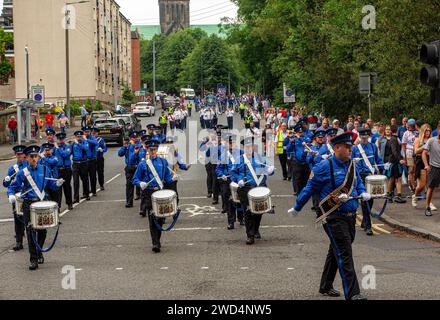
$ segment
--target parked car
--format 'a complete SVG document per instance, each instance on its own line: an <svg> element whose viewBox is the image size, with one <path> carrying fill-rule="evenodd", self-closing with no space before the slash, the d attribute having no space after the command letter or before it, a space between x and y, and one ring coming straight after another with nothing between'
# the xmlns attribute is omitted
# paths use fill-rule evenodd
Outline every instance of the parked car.
<svg viewBox="0 0 440 320"><path fill-rule="evenodd" d="M127 127L127 129L129 133L130 134L135 131L138 131L142 130L142 125L140 120L133 114L117 114L113 117L123 119Z"/></svg>
<svg viewBox="0 0 440 320"><path fill-rule="evenodd" d="M178 104L180 104L180 98L172 96L168 96L164 98L164 103L165 107L174 106Z"/></svg>
<svg viewBox="0 0 440 320"><path fill-rule="evenodd" d="M155 114L155 108L151 103L145 102L140 102L136 104L133 110L133 114L134 114L137 116L154 116Z"/></svg>
<svg viewBox="0 0 440 320"><path fill-rule="evenodd" d="M94 126L99 129L99 136L103 138L105 142L115 142L122 146L124 142L124 139L128 138L129 134L127 128L127 126L123 119L119 118L99 118L95 120Z"/></svg>
<svg viewBox="0 0 440 320"><path fill-rule="evenodd" d="M112 112L108 111L93 111L90 115L90 121L93 126L95 122L98 119L106 118L110 118L114 116L113 115Z"/></svg>

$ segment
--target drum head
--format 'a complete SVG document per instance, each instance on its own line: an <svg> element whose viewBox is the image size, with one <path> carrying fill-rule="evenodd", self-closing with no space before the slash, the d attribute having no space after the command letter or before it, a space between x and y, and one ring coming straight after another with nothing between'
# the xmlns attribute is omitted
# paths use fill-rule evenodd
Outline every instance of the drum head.
<svg viewBox="0 0 440 320"><path fill-rule="evenodd" d="M387 177L383 175L370 175L372 176L368 176L364 179L366 179L366 181L377 182L383 182L387 180Z"/></svg>
<svg viewBox="0 0 440 320"><path fill-rule="evenodd" d="M269 196L271 191L268 188L264 187L258 187L250 190L248 194L249 194L250 197L255 198L260 198Z"/></svg>
<svg viewBox="0 0 440 320"><path fill-rule="evenodd" d="M21 199L21 192L19 192L15 194L15 196L17 199Z"/></svg>
<svg viewBox="0 0 440 320"><path fill-rule="evenodd" d="M158 199L166 199L173 198L175 195L176 197L176 192L172 190L161 190L154 192L152 195L153 198Z"/></svg>
<svg viewBox="0 0 440 320"><path fill-rule="evenodd" d="M230 187L234 188L238 188L239 187L237 183L233 182L231 182L230 185Z"/></svg>
<svg viewBox="0 0 440 320"><path fill-rule="evenodd" d="M39 201L41 202L36 202L32 204L31 203L31 207L39 209L43 209L47 208L56 207L57 205L57 203L52 201Z"/></svg>

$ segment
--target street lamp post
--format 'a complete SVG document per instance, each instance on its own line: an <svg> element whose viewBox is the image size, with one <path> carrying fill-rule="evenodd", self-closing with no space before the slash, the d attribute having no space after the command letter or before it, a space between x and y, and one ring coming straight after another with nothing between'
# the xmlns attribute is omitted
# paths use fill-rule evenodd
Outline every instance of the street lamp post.
<svg viewBox="0 0 440 320"><path fill-rule="evenodd" d="M85 1L70 2L66 2L65 5L65 41L66 63L66 115L70 122L70 66L69 45L69 40L70 18L70 11L68 7L69 5L86 3L91 1L87 1L83 0Z"/></svg>

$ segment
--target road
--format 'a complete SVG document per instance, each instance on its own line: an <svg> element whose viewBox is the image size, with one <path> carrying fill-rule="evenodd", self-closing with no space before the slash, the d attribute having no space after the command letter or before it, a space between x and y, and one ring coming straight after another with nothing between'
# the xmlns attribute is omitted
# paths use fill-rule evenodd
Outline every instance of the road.
<svg viewBox="0 0 440 320"><path fill-rule="evenodd" d="M123 161L117 157L117 147L110 147L106 157L106 190L101 192L89 202L82 203L69 212L63 210L62 223L59 239L54 249L45 255L46 263L35 272L28 271L28 252L24 250L17 253L10 250L14 241L10 210L5 193L0 194L0 278L1 288L0 299L226 299L230 300L249 299L327 299L318 293L320 278L328 247L329 240L319 225L316 229L310 203L297 218L288 217L286 213L294 201L291 184L281 179L280 169L269 180L276 207L276 215L264 215L262 222L262 239L252 246L246 246L244 226L231 231L226 230L226 216L220 213L220 206L212 206L211 199L206 199L205 173L203 164L194 165L189 172L183 173L179 188L183 213L174 230L163 235L161 254L152 253L147 220L138 215L138 201L131 210L124 207L125 178L123 174ZM368 237L358 228L354 251L357 273L361 284L363 276L362 269L374 267L376 274L375 288L364 289L363 293L370 299L440 299L440 244L411 237L379 224L375 228L375 237ZM75 290L63 289L63 266L72 266L75 270ZM3 175L12 162L2 162L0 171ZM338 274L334 286L341 291L341 282ZM158 122L150 118L142 118L143 127L151 121ZM53 230L47 238L52 240ZM224 118L219 123L226 123Z"/></svg>

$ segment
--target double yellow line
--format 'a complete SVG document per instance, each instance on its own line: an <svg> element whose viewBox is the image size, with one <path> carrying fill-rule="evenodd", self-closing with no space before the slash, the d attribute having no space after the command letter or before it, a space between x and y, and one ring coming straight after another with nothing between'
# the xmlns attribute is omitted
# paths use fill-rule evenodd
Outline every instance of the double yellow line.
<svg viewBox="0 0 440 320"><path fill-rule="evenodd" d="M373 234L376 235L381 234L379 233L390 234L392 233L382 228L377 224L372 223ZM363 215L359 214L356 217L356 224L357 226L361 226L362 219L361 216Z"/></svg>

